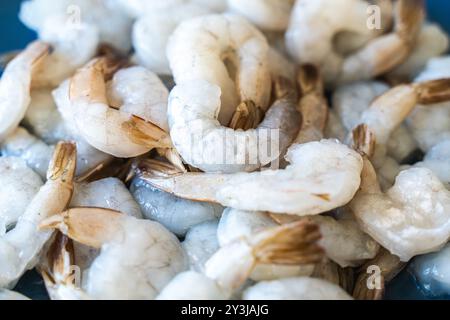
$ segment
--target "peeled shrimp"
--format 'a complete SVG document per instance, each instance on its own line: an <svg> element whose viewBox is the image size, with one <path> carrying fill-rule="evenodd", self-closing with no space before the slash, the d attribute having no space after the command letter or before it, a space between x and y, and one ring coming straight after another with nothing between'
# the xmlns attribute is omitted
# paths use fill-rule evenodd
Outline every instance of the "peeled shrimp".
<svg viewBox="0 0 450 320"><path fill-rule="evenodd" d="M190 173L169 177L160 177L149 175L142 176L145 180L158 188L184 198L203 201L216 202L224 206L242 210L255 211L265 211L298 215L312 215L322 213L344 205L351 200L359 187L362 164L361 155L344 145L332 140L323 140L299 145L295 144L290 148L287 157L291 164L284 170L266 170L262 172L228 174L206 174Z"/></svg>
<svg viewBox="0 0 450 320"><path fill-rule="evenodd" d="M69 143L59 143L56 147L52 161L49 167L46 184L42 186L30 203L25 211L19 218L14 228L0 238L0 287L11 287L27 269L31 269L35 266L37 257L45 244L51 236L53 232L43 232L38 230L37 226L45 219L65 209L69 202L72 195L73 186L72 183L75 171L76 161L76 150L74 145Z"/></svg>
<svg viewBox="0 0 450 320"><path fill-rule="evenodd" d="M221 126L217 119L217 113L220 108L220 100L221 92L220 88L206 81L196 81L176 86L170 93L168 113L172 139L177 150L187 163L206 172L218 172L231 173L243 171L253 171L265 165L276 161L285 151L297 133L301 122L298 114L295 109L296 99L295 89L288 80L280 78L276 83L276 100L267 113L263 122L259 124L257 128L244 131ZM256 108L252 101L242 105L244 113L249 108ZM250 113L250 123L252 117ZM244 116L243 120L247 121Z"/></svg>
<svg viewBox="0 0 450 320"><path fill-rule="evenodd" d="M374 170L369 161L366 159L363 174L363 186L369 185L370 188L363 187L350 204L350 207L363 230L393 254L398 256L403 261L408 261L412 256L437 251L447 242L450 237L449 209L450 203L450 193L434 174L429 169L421 168L414 168L402 171L397 177L394 186L384 194L380 191Z"/></svg>
<svg viewBox="0 0 450 320"><path fill-rule="evenodd" d="M180 274L172 280L160 294L157 299L199 299L207 297L211 299L226 299L232 296L233 292L243 285L248 276L258 262L264 264L270 263L290 265L313 263L321 259L321 250L315 243L320 236L315 225L303 222L297 222L292 224L268 229L255 234L251 237L238 239L230 243L216 252L206 263L204 274L192 272ZM186 286L196 278L198 283L194 286Z"/></svg>
<svg viewBox="0 0 450 320"><path fill-rule="evenodd" d="M2 76L0 83L0 141L4 140L11 132L15 130L24 116L30 103L30 92L34 75L38 67L44 60L45 56L49 54L49 46L41 42L35 42L31 44L8 64Z"/></svg>
<svg viewBox="0 0 450 320"><path fill-rule="evenodd" d="M350 84L341 86L337 88L333 95L333 108L335 109L347 131L351 131L356 126L360 123L362 115L370 106L373 101L379 96L387 92L389 88L386 84L376 81L361 81ZM385 146L387 154L391 156L400 162L413 152L417 147L417 143L403 123L390 134L389 142ZM380 166L377 162L375 165Z"/></svg>
<svg viewBox="0 0 450 320"><path fill-rule="evenodd" d="M242 211L228 208L224 212L220 220L217 232L218 241L222 247L238 239L243 238L250 239L253 234L279 225L266 213ZM291 266L272 264L257 264L250 275L250 279L257 281L270 280L287 277L302 276L310 276L314 270L314 265L305 265Z"/></svg>
<svg viewBox="0 0 450 320"><path fill-rule="evenodd" d="M410 131L418 142L421 149L426 152L432 147L441 141L450 138L450 101L445 101L447 102L436 103L428 105L418 104L408 118L406 122ZM427 81L450 77L450 72L448 71L450 67L450 56L446 56L442 57L436 58L430 60L423 72L414 80L419 83L425 81Z"/></svg>
<svg viewBox="0 0 450 320"><path fill-rule="evenodd" d="M406 60L414 46L416 38L424 17L422 2L418 0L410 1L401 0L397 4L396 11L395 28L393 32L385 35L379 35L389 25L382 25L380 30L368 28L367 23L368 18L367 11L369 2L360 0L343 0L337 1L333 0L309 1L301 0L296 2L292 13L290 25L286 34L286 42L288 50L293 58L299 63L307 62L322 65L325 78L327 84L347 82L368 79L391 70ZM336 37L341 34L351 40L356 37L361 44L346 54L343 50L334 45ZM382 0L377 3L384 8L388 6L387 10L383 9L381 13L389 12L390 3ZM389 22L389 19L383 19L382 17L381 23Z"/></svg>
<svg viewBox="0 0 450 320"><path fill-rule="evenodd" d="M138 17L145 16L152 13L156 11L170 10L175 9L184 5L191 6L197 6L206 10L216 12L221 12L226 10L227 6L227 0L168 0L164 1L154 0L116 0L130 15L134 17Z"/></svg>
<svg viewBox="0 0 450 320"><path fill-rule="evenodd" d="M202 109L208 108L211 120L217 117L222 125L228 125L231 120L236 108L241 102L253 104L264 111L269 107L271 83L268 59L269 46L264 36L254 27L243 18L228 14L202 16L186 21L180 24L170 38L167 49L167 55L176 84L183 87L187 86L196 90L192 92L185 92L187 101L180 101L184 104L195 102L202 105ZM184 116L178 113L171 116L172 128L176 123L176 117ZM198 93L199 87L209 87L207 92ZM189 110L194 106L189 105Z"/></svg>
<svg viewBox="0 0 450 320"><path fill-rule="evenodd" d="M158 223L134 218L112 210L96 208L74 208L52 217L41 223L41 227L47 229L54 228L58 229L75 241L101 250L100 254L91 265L81 288L66 286L72 293L81 292L85 296L95 299L153 299L166 284L178 273L186 269L186 257L177 238Z"/></svg>
<svg viewBox="0 0 450 320"><path fill-rule="evenodd" d="M438 102L450 100L450 92L449 87L450 83L450 79L441 79L439 80L429 81L406 85L400 85L391 89L373 101L370 107L364 111L360 119L360 124L353 131L353 139L355 146L370 156L374 156L376 151L383 153L382 147L386 145L392 132L404 121L418 103L427 104L432 104Z"/></svg>
<svg viewBox="0 0 450 320"><path fill-rule="evenodd" d="M168 193L159 190L147 183L137 175L132 182L130 190L141 208L142 212L146 218L156 221L162 224L172 232L179 236L184 236L191 227L204 222L218 219L222 213L223 209L220 205L192 201L178 198Z"/></svg>
<svg viewBox="0 0 450 320"><path fill-rule="evenodd" d="M0 157L0 164L0 236L5 235L9 228L16 223L18 219L23 213L43 183L41 179L32 169L28 168L26 164L22 159L10 157Z"/></svg>
<svg viewBox="0 0 450 320"><path fill-rule="evenodd" d="M230 10L243 16L251 22L261 29L269 31L284 31L288 26L290 16L295 0L249 0L245 1L233 0L228 0L228 5Z"/></svg>
<svg viewBox="0 0 450 320"><path fill-rule="evenodd" d="M290 278L272 281L267 281L261 282L245 290L243 296L244 300L352 300L352 298L342 289L338 286L329 282L323 280L306 277L298 277L296 278Z"/></svg>
<svg viewBox="0 0 450 320"><path fill-rule="evenodd" d="M70 98L72 106L72 118L83 138L94 147L113 156L127 158L141 155L156 147L163 148L171 148L170 136L162 129L168 125L164 116L165 108L164 101L167 96L167 90L157 76L142 67L133 67L118 71L110 84L111 88L107 91L107 85L106 81L115 68L107 57L102 57L94 60L77 72L70 82ZM149 119L153 122L145 122ZM107 92L111 93L109 98Z"/></svg>
<svg viewBox="0 0 450 320"><path fill-rule="evenodd" d="M83 24L91 25L98 33L100 42L110 44L125 53L131 48L130 34L131 34L132 19L125 14L113 1L70 0L61 0L56 2L49 0L30 0L22 3L19 16L22 22L30 28L38 32L42 32L49 20L54 19L65 20L67 25L75 28Z"/></svg>

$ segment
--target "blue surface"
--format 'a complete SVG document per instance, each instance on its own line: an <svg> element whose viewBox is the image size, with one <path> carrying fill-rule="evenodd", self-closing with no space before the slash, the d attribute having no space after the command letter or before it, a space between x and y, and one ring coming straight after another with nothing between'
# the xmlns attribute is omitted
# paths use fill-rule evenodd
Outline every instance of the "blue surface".
<svg viewBox="0 0 450 320"><path fill-rule="evenodd" d="M0 53L23 48L32 40L36 37L35 33L27 29L19 20L17 16L22 0L0 0ZM416 285L414 277L407 270L402 273L388 285L386 293L386 299L424 299L426 298ZM427 0L427 7L429 20L439 23L450 34L450 0ZM26 274L17 285L16 289L21 292L35 299L46 299L47 296L41 280L38 274L32 271Z"/></svg>

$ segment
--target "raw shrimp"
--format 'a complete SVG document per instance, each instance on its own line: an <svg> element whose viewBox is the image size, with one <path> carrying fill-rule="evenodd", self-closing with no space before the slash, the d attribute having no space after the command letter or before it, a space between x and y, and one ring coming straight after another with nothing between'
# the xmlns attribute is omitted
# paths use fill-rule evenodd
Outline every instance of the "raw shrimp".
<svg viewBox="0 0 450 320"><path fill-rule="evenodd" d="M68 117L73 119L80 133L87 142L99 150L117 157L128 158L144 154L156 147L169 149L172 145L169 135L164 131L163 127L167 126L164 115L165 109L163 102L167 95L167 90L157 76L142 67L133 67L116 72L111 83L111 88L107 91L107 81L117 67L113 61L106 57L95 59L78 71L72 79L70 85L70 97L72 108L72 115ZM109 92L111 97L107 97ZM153 121L148 122L143 119Z"/></svg>
<svg viewBox="0 0 450 320"><path fill-rule="evenodd" d="M159 222L172 232L179 236L184 236L191 227L206 221L217 220L222 213L223 209L220 205L192 201L179 198L173 195L157 189L146 182L137 174L132 183L130 189L146 218ZM140 170L145 170L145 161L139 165ZM152 166L155 162L150 160Z"/></svg>
<svg viewBox="0 0 450 320"><path fill-rule="evenodd" d="M206 263L204 274L192 272L180 274L171 281L158 297L158 299L199 299L207 297L211 299L226 299L232 296L233 292L243 284L257 263L265 264L270 263L291 265L315 263L322 258L321 250L316 243L320 236L315 225L307 222L296 222L291 224L268 229L255 234L249 238L238 239L219 249ZM186 285L197 278L197 286L188 286Z"/></svg>
<svg viewBox="0 0 450 320"><path fill-rule="evenodd" d="M166 284L178 273L186 269L186 257L177 238L158 223L146 220L140 220L109 209L91 208L74 208L52 217L41 223L41 227L45 229L56 228L77 242L102 250L100 254L91 265L81 288L67 288L74 292L82 292L84 296L96 299L153 299Z"/></svg>
<svg viewBox="0 0 450 320"><path fill-rule="evenodd" d="M242 210L255 211L265 211L298 215L312 215L322 213L344 205L350 201L359 188L362 165L362 159L359 154L346 146L334 140L324 140L299 145L295 143L289 150L287 158L291 164L284 170L265 170L261 172L228 174L214 174L190 173L167 177L152 175L143 175L144 179L156 187L184 198L203 201L216 202L228 207Z"/></svg>
<svg viewBox="0 0 450 320"><path fill-rule="evenodd" d="M195 17L205 15L212 12L205 7L192 4L184 4L172 7L160 9L155 9L140 17L135 23L133 27L133 44L135 51L136 58L138 63L159 74L163 74L167 75L171 73L168 59L166 55L166 49L170 36L181 22Z"/></svg>
<svg viewBox="0 0 450 320"><path fill-rule="evenodd" d="M214 253L220 249L220 246L217 238L218 220L213 220L196 225L190 228L186 235L182 245L188 257L190 269L197 272L204 272L205 264Z"/></svg>
<svg viewBox="0 0 450 320"><path fill-rule="evenodd" d="M334 262L328 259L324 259L324 261L318 264L316 264L312 277L324 280L339 286L349 293L353 292L355 280L354 272L353 268L342 268Z"/></svg>
<svg viewBox="0 0 450 320"><path fill-rule="evenodd" d="M39 33L50 19L56 19L65 20L67 25L71 26L76 28L82 24L86 24L90 25L96 29L101 43L108 43L125 53L129 51L131 47L130 37L132 24L132 19L125 14L113 1L71 0L60 0L56 2L49 0L31 0L23 2L21 8L19 16L21 20L25 25Z"/></svg>
<svg viewBox="0 0 450 320"><path fill-rule="evenodd" d="M439 102L450 100L450 79L441 79L439 80L429 81L406 85L400 85L391 89L373 101L370 107L364 111L360 118L360 124L353 131L353 142L356 148L362 151L370 157L374 156L376 151L381 153L385 153L383 149L386 145L392 132L400 125L411 112L418 103L427 105Z"/></svg>
<svg viewBox="0 0 450 320"><path fill-rule="evenodd" d="M342 268L359 266L366 260L375 257L379 249L378 243L360 229L352 214L345 208L341 208L339 214L336 219L330 216L324 216L320 215L303 218L319 226L323 238L318 242L324 249L327 257L341 266ZM288 223L299 219L299 217L286 215L271 214L272 218L276 221L282 224Z"/></svg>
<svg viewBox="0 0 450 320"><path fill-rule="evenodd" d="M414 168L402 171L397 177L393 187L383 194L378 185L375 172L369 161L365 160L364 169L362 175L363 179L361 190L351 202L350 207L363 230L393 254L399 256L401 260L407 262L412 256L437 251L450 239L450 224L449 219L450 193L434 174L427 168Z"/></svg>
<svg viewBox="0 0 450 320"><path fill-rule="evenodd" d="M222 125L228 125L239 103L253 104L257 108L266 111L269 106L271 89L271 83L268 56L269 47L264 35L244 19L238 16L227 14L216 14L199 17L185 21L179 25L170 38L167 49L167 54L172 72L178 87L177 91L185 96L181 104L189 106L188 110L192 112L192 103L201 106L203 112L207 111L211 120L218 119ZM169 115L171 123L171 129L179 123L194 118L189 112L189 119L183 119L185 116L177 110L177 114ZM206 91L199 92L200 87Z"/></svg>
<svg viewBox="0 0 450 320"><path fill-rule="evenodd" d="M352 298L342 289L338 286L329 282L319 279L304 277L297 277L278 280L261 282L245 290L243 296L243 300L352 300Z"/></svg>
<svg viewBox="0 0 450 320"><path fill-rule="evenodd" d="M409 117L406 122L409 129L417 140L422 151L426 152L432 147L441 141L450 138L450 101L447 101L426 106L422 104L417 105ZM428 81L437 79L450 77L450 55L442 57L431 59L424 70L415 80L417 82Z"/></svg>
<svg viewBox="0 0 450 320"><path fill-rule="evenodd" d="M217 232L217 236L220 244L223 247L241 238L245 238L250 239L253 234L279 225L266 213L260 212L251 212L232 209L227 208L221 217ZM314 265L308 265L290 266L271 264L257 264L250 275L250 279L257 281L270 280L287 277L302 276L310 276L314 270Z"/></svg>
<svg viewBox="0 0 450 320"><path fill-rule="evenodd" d="M376 81L362 81L342 86L337 88L333 95L333 106L343 123L348 132L360 123L362 115L370 106L374 99L388 91L389 87L384 83ZM417 144L403 123L397 129L393 131L386 146L388 155L393 157L400 162L413 152L417 148Z"/></svg>
<svg viewBox="0 0 450 320"><path fill-rule="evenodd" d="M28 166L41 176L42 179L46 179L48 168L53 152L53 148L29 133L26 129L19 127L1 143L1 152L3 156L20 158L25 161Z"/></svg>
<svg viewBox="0 0 450 320"><path fill-rule="evenodd" d="M43 183L41 179L32 169L28 168L26 164L22 159L10 157L1 157L0 162L0 236L5 235L8 230L16 223L18 219L23 213Z"/></svg>
<svg viewBox="0 0 450 320"><path fill-rule="evenodd" d="M439 56L447 51L449 44L449 40L445 32L436 24L425 24L418 35L417 42L409 58L403 63L387 74L387 77L390 78L410 81L414 79L422 70L430 59Z"/></svg>
<svg viewBox="0 0 450 320"><path fill-rule="evenodd" d="M0 300L30 300L29 298L17 292L12 291L4 289L0 289Z"/></svg>
<svg viewBox="0 0 450 320"><path fill-rule="evenodd" d="M33 42L22 52L13 59L7 66L2 76L0 83L0 141L6 138L9 134L15 130L24 116L30 103L30 93L34 76L37 69L44 59L49 53L49 46L42 42Z"/></svg>
<svg viewBox="0 0 450 320"><path fill-rule="evenodd" d="M374 259L367 262L360 270L360 274L356 281L353 293L353 297L358 300L379 300L383 298L386 283L393 279L402 269L405 265L397 256L393 255L383 248L382 248L379 253ZM379 272L376 276L380 278L374 278L374 273L378 268Z"/></svg>
<svg viewBox="0 0 450 320"><path fill-rule="evenodd" d="M25 211L19 218L14 228L0 238L0 287L11 287L27 269L33 268L37 262L36 260L45 243L50 239L52 232L45 232L39 231L37 227L44 219L64 210L69 203L72 195L73 187L72 181L75 173L76 159L76 149L74 145L70 143L59 143L56 147L53 158L49 167L46 184L42 186L30 203Z"/></svg>
<svg viewBox="0 0 450 320"><path fill-rule="evenodd" d="M336 139L343 143L344 143L347 136L347 132L339 117L333 109L328 110L328 118L327 125L324 131L324 137L327 139Z"/></svg>
<svg viewBox="0 0 450 320"><path fill-rule="evenodd" d="M291 10L296 0L249 0L245 1L235 0L228 0L228 5L230 10L243 16L251 22L261 29L269 31L284 31L288 27Z"/></svg>
<svg viewBox="0 0 450 320"><path fill-rule="evenodd" d="M301 0L296 2L291 18L290 25L286 34L286 42L288 50L293 58L299 63L307 62L322 65L325 78L327 84L347 82L368 79L391 70L406 60L414 46L416 38L424 17L424 13L422 1L418 0L411 1L401 0L397 3L395 18L395 27L392 33L380 35L387 25L383 25L380 30L368 28L367 23L368 16L367 11L369 2L360 0L349 0L333 1L328 0L314 1ZM344 37L349 37L351 41L355 36L361 44L346 54L334 44L340 34ZM385 1L378 1L378 5L391 6ZM390 19L381 19L382 24Z"/></svg>
<svg viewBox="0 0 450 320"><path fill-rule="evenodd" d="M170 92L168 114L172 139L177 150L187 163L204 171L230 173L245 171L253 171L276 160L283 155L297 133L301 122L300 117L295 108L297 97L292 83L288 79L280 78L275 82L275 90L276 100L267 113L263 122L258 125L256 129L250 129L246 122L254 123L254 118L249 111L256 106L251 102L245 102L238 107L237 112L243 106L243 114L233 118L232 127L241 127L239 123L243 121L243 127L246 131L223 127L217 120L217 113L220 108L220 100L221 92L220 88L206 81L194 81L177 86Z"/></svg>

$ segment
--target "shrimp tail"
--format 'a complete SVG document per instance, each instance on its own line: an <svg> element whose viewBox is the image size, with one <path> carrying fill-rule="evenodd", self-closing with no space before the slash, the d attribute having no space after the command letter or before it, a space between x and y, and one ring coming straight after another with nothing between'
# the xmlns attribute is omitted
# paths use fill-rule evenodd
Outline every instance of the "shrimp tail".
<svg viewBox="0 0 450 320"><path fill-rule="evenodd" d="M301 220L296 222L269 229L256 235L251 244L257 262L265 264L278 264L287 265L310 264L320 262L324 256L324 250L318 245L321 235L317 224L305 220Z"/></svg>
<svg viewBox="0 0 450 320"><path fill-rule="evenodd" d="M56 145L52 160L50 161L49 168L47 174L47 179L55 181L57 180L70 183L73 181L75 173L77 156L76 144L72 142L60 142Z"/></svg>
<svg viewBox="0 0 450 320"><path fill-rule="evenodd" d="M418 97L419 103L424 104L433 104L441 102L450 101L450 78L446 79L442 79L429 81L421 83L416 86L416 89L418 93Z"/></svg>
<svg viewBox="0 0 450 320"><path fill-rule="evenodd" d="M109 241L119 231L120 225L120 220L122 217L122 213L108 209L84 207L82 208L73 208L44 220L38 227L43 230L57 229L70 238L80 243L99 249L104 243Z"/></svg>
<svg viewBox="0 0 450 320"><path fill-rule="evenodd" d="M360 124L352 131L351 138L352 148L357 151L371 158L374 154L376 145L376 139L375 135L369 128L366 124Z"/></svg>
<svg viewBox="0 0 450 320"><path fill-rule="evenodd" d="M134 143L145 146L151 148L171 148L173 147L171 139L169 134L162 129L156 125L143 119L133 115L130 119L122 124L123 128L126 130L129 137Z"/></svg>
<svg viewBox="0 0 450 320"><path fill-rule="evenodd" d="M398 35L402 39L407 43L414 44L416 39L416 35L420 29L423 21L425 17L424 4L424 0L399 0L398 5L396 12L396 22L395 30Z"/></svg>
<svg viewBox="0 0 450 320"><path fill-rule="evenodd" d="M38 269L44 279L44 283L52 299L58 295L54 293L58 285L75 285L75 278L70 267L74 265L74 249L73 242L66 236L58 232L55 237L47 252L45 264L39 266Z"/></svg>
<svg viewBox="0 0 450 320"><path fill-rule="evenodd" d="M246 130L253 129L257 127L261 121L263 117L263 112L260 108L256 106L254 102L250 101L246 101L239 104L235 111L229 124L229 127L235 130L241 129L242 130Z"/></svg>

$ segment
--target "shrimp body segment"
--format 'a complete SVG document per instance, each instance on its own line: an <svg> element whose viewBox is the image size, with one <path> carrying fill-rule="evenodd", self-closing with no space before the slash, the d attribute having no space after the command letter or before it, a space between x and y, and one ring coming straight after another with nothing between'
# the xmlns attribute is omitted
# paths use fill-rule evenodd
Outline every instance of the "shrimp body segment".
<svg viewBox="0 0 450 320"><path fill-rule="evenodd" d="M92 61L77 72L70 82L70 98L75 114L74 119L81 135L94 147L104 152L117 157L128 158L141 155L156 147L168 148L172 145L169 135L156 124L143 120L140 116L148 116L149 110L153 105L149 101L153 101L154 97L148 97L145 103L143 97L131 96L127 99L120 95L121 88L116 88L116 95L109 98L113 101L108 102L106 82L116 67L112 65L108 58L99 58ZM141 85L154 85L154 74L139 67L135 67L127 70L129 72L135 72L135 76L141 80ZM160 125L165 125L160 111L156 116ZM133 94L133 85L121 89L127 90L127 94ZM115 77L122 77L125 81L129 81L128 77L116 72ZM163 89L163 83L156 83ZM162 108L160 104L156 104L158 108ZM118 80L117 86L123 81ZM123 103L118 106L114 107L117 103ZM150 89L150 95L155 92Z"/></svg>
<svg viewBox="0 0 450 320"><path fill-rule="evenodd" d="M30 94L33 81L34 73L44 59L49 53L49 46L42 42L34 42L28 46L25 50L12 60L7 66L0 81L0 141L6 138L11 132L15 130L24 116L31 101Z"/></svg>
<svg viewBox="0 0 450 320"><path fill-rule="evenodd" d="M323 140L319 142L312 142L300 145L296 144L292 146L288 152L287 157L291 164L284 170L265 170L261 172L228 174L203 174L189 173L168 177L142 176L146 181L161 189L181 197L196 200L220 203L224 206L246 211L267 211L275 213L285 213L297 215L312 215L322 213L347 204L354 196L360 185L360 175L363 163L361 156L356 152L344 145L334 140Z"/></svg>

